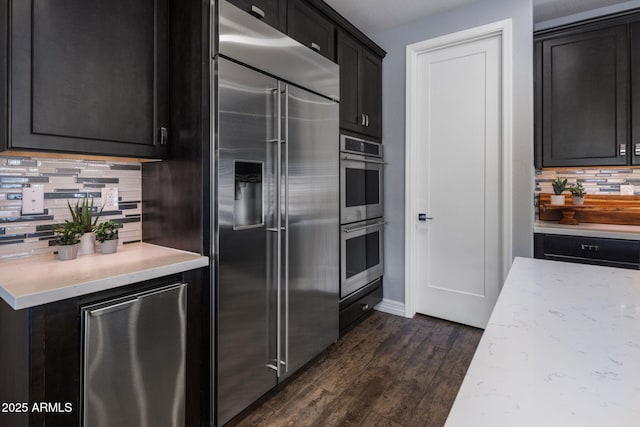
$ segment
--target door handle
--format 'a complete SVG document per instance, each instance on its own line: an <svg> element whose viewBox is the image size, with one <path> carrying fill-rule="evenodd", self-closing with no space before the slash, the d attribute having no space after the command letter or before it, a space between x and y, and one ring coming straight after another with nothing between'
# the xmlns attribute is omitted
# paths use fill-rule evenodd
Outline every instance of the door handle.
<svg viewBox="0 0 640 427"><path fill-rule="evenodd" d="M635 143L634 146L635 155L638 156L640 156L640 143Z"/></svg>
<svg viewBox="0 0 640 427"><path fill-rule="evenodd" d="M427 220L431 220L434 218L426 215L428 214L424 213L419 213L418 216L418 220L422 222L425 222Z"/></svg>
<svg viewBox="0 0 640 427"><path fill-rule="evenodd" d="M312 42L310 46L311 48L312 49L319 53L321 52L321 46L316 43Z"/></svg>
<svg viewBox="0 0 640 427"><path fill-rule="evenodd" d="M365 115L366 119L366 123L365 126L368 127L369 125L369 116L367 115Z"/></svg>
<svg viewBox="0 0 640 427"><path fill-rule="evenodd" d="M619 144L619 155L622 156L626 156L626 144Z"/></svg>
<svg viewBox="0 0 640 427"><path fill-rule="evenodd" d="M366 121L365 116L364 114L360 114L360 124L361 126L365 126Z"/></svg>

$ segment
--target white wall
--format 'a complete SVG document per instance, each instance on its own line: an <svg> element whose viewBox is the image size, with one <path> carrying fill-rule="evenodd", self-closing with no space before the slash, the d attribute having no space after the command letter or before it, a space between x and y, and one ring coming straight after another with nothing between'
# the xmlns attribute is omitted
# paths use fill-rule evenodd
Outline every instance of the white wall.
<svg viewBox="0 0 640 427"><path fill-rule="evenodd" d="M531 0L484 0L375 34L371 38L388 52L383 64L383 140L385 148L385 160L388 164L385 171L385 217L388 222L385 234L385 255L384 298L404 303L404 214L405 140L405 45L501 20L511 18L513 26L513 237L512 245L513 256L531 257L533 252L533 88L533 21ZM464 245L464 236L450 236L460 240ZM452 175L465 172L460 170L451 170ZM447 176L442 176L442 185L446 185ZM452 197L456 197L456 190L452 188Z"/></svg>

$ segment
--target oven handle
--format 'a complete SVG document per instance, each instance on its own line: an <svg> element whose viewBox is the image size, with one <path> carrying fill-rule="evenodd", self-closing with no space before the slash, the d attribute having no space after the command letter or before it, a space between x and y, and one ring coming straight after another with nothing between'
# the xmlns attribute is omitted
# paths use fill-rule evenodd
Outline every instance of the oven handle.
<svg viewBox="0 0 640 427"><path fill-rule="evenodd" d="M342 230L346 233L349 233L358 231L370 228L377 227L387 224L387 222L385 221L380 221L382 222L378 222L371 224L367 225L349 229L346 229Z"/></svg>
<svg viewBox="0 0 640 427"><path fill-rule="evenodd" d="M364 162L368 163L385 164L387 163L381 160L372 159L368 158L347 156L343 156L341 160L347 160Z"/></svg>

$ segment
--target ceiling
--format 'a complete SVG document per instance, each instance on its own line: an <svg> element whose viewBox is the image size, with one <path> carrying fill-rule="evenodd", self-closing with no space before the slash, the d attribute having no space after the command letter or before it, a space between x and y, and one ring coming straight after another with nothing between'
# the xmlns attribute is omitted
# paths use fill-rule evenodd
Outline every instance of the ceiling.
<svg viewBox="0 0 640 427"><path fill-rule="evenodd" d="M430 15L434 15L460 6L483 0L399 0L395 1L383 0L324 0L366 34L371 34L401 25ZM533 0L534 10L534 22L540 22L589 10L626 2L626 0Z"/></svg>

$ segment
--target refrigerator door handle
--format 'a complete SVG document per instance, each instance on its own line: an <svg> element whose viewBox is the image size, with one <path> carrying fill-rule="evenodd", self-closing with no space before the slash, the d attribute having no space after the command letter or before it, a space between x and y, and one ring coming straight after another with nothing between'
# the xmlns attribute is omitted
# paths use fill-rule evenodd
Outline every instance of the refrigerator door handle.
<svg viewBox="0 0 640 427"><path fill-rule="evenodd" d="M277 249L276 260L276 354L276 361L282 360L281 340L282 317L281 313L282 309L281 289L282 275L282 247L281 240L282 218L281 212L282 200L282 166L283 114L283 104L282 100L283 88L283 83L278 81L277 102L277 135L276 170L276 206L279 207L275 210L276 218L276 245ZM280 363L276 363L277 378L281 376L281 370Z"/></svg>
<svg viewBox="0 0 640 427"><path fill-rule="evenodd" d="M288 373L289 347L289 232L289 159L289 110L289 85L285 83L284 100L284 170L284 229L284 338L284 359L280 359L280 364L284 366L285 373Z"/></svg>

